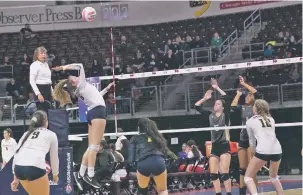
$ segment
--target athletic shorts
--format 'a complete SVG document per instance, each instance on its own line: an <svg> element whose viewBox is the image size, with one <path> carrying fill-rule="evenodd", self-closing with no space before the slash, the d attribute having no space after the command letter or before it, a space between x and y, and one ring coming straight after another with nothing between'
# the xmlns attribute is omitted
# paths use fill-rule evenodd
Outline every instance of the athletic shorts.
<svg viewBox="0 0 303 195"><path fill-rule="evenodd" d="M249 147L249 140L244 141L242 140L241 140L237 143L239 143L239 147L241 148L248 149Z"/></svg>
<svg viewBox="0 0 303 195"><path fill-rule="evenodd" d="M272 161L276 162L280 160L281 160L282 156L282 154L264 154L256 153L255 156L256 158L266 161Z"/></svg>
<svg viewBox="0 0 303 195"><path fill-rule="evenodd" d="M106 109L106 107L104 106L98 106L92 109L87 112L87 118L88 124L92 125L90 124L92 124L91 121L95 119L106 119L107 114Z"/></svg>
<svg viewBox="0 0 303 195"><path fill-rule="evenodd" d="M150 182L150 178L153 177L155 183L158 189L165 190L167 189L167 177L166 166L164 158L161 156L150 156L145 159L137 163L137 172L140 174L137 174L137 178L139 187L144 189L147 188Z"/></svg>
<svg viewBox="0 0 303 195"><path fill-rule="evenodd" d="M33 181L42 177L46 174L46 170L41 169L33 166L23 166L15 165L15 176L20 180L22 180Z"/></svg>
<svg viewBox="0 0 303 195"><path fill-rule="evenodd" d="M211 155L209 156L214 156L219 157L223 154L230 154L230 146L228 142L226 143L212 143Z"/></svg>

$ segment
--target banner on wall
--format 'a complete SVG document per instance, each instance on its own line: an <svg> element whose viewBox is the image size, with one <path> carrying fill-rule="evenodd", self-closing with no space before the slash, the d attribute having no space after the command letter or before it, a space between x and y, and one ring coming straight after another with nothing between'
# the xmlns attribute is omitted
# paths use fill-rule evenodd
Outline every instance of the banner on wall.
<svg viewBox="0 0 303 195"><path fill-rule="evenodd" d="M195 18L198 17L205 17L223 14L252 11L258 8L264 9L276 7L300 4L300 1L237 1L223 2L208 0L200 1L149 1L119 2L101 3L81 5L51 6L27 7L20 7L5 9L0 9L0 29L2 33L13 32L19 32L23 28L25 24L30 24L33 31L61 30L66 29L78 29L103 27L124 26L143 25L168 22ZM97 18L91 22L85 22L81 17L82 9L88 6L93 7L97 10Z"/></svg>
<svg viewBox="0 0 303 195"><path fill-rule="evenodd" d="M79 97L78 101L79 111L79 118L80 122L87 122L87 115L88 107ZM101 91L101 82L100 77L89 77L91 78L86 78L86 81L91 84L95 86L98 90L99 91Z"/></svg>

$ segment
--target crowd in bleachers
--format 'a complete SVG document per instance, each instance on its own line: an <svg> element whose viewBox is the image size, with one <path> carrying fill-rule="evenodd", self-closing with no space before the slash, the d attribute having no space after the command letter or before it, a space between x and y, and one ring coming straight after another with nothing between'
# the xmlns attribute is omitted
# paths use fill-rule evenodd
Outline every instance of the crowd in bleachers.
<svg viewBox="0 0 303 195"><path fill-rule="evenodd" d="M187 54L183 53L195 48L206 47L211 47L212 57L216 59L221 57L220 46L225 38L235 29L242 30L244 20L251 14L247 12L220 16L210 17L206 20L202 19L195 19L143 26L125 27L114 28L113 34L115 38L114 42L115 54L114 60L115 74L120 74L173 69L181 66ZM76 62L85 64L87 77L105 75L112 75L111 42L108 29L101 28L93 29L33 32L28 24L17 34L0 34L0 53L3 57L3 65L13 65L14 73L13 77L16 81L15 90L8 86L7 94L12 94L16 99L16 103L25 104L31 91L28 80L28 73L33 51L37 46L42 45L48 49L49 57L48 63L50 67ZM262 10L262 21L268 22L266 26L257 36L252 39L251 43L262 42L267 46L263 53L252 54L257 60L300 56L302 52L302 30L301 19L302 9L299 5ZM255 81L255 85L265 84L259 79L260 75L268 77L265 82L272 79L272 83L278 82L296 82L301 80L300 66L282 66L264 67L247 71L246 76ZM152 85L159 85L164 84L164 78L151 78L127 81L117 87L117 97L139 99L141 93L139 89L136 97L132 97L132 89ZM53 72L52 77L55 82L65 76L64 73ZM112 94L109 93L107 100L110 108ZM245 52L248 48L243 48L243 59L247 57ZM125 105L121 107L128 109L129 105ZM279 80L277 75L284 75ZM108 85L104 81L102 85Z"/></svg>

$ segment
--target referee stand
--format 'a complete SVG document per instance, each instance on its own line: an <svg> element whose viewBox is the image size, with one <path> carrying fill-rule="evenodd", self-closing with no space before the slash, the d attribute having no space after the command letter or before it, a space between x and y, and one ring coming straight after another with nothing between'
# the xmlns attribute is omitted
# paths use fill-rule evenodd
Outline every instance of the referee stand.
<svg viewBox="0 0 303 195"><path fill-rule="evenodd" d="M48 111L48 117L49 125L48 129L56 133L58 139L59 149L59 181L57 185L52 182L52 174L50 164L49 155L47 155L46 160L46 169L49 176L50 186L50 195L69 195L74 194L73 183L73 175L72 177L73 169L73 148L69 146L68 136L69 134L69 119L68 112L64 109L55 109L51 107ZM18 187L18 192L11 191L10 185L13 180L12 168L12 164L13 158L11 159L4 168L0 172L0 195L25 195L27 194L20 184ZM24 126L25 132L27 129L25 119L24 120ZM24 113L27 108L27 106L24 110ZM51 104L48 100L47 103ZM28 156L30 159L30 154Z"/></svg>

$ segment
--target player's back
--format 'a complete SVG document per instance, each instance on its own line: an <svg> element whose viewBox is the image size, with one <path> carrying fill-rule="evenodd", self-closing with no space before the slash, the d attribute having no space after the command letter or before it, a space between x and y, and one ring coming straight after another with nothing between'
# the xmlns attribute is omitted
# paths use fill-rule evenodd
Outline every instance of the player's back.
<svg viewBox="0 0 303 195"><path fill-rule="evenodd" d="M266 117L265 120L262 116L256 115L249 119L246 124L247 126L247 130L250 136L249 140L253 139L257 139L257 143L256 152L262 154L281 154L282 152L281 146L277 138L276 139L275 126L275 122L273 118L271 117Z"/></svg>
<svg viewBox="0 0 303 195"><path fill-rule="evenodd" d="M34 130L27 139L14 158L14 163L15 165L26 166L34 166L43 169L45 169L45 158L46 154L51 150L52 145L57 145L57 137L55 133L45 128L39 128L35 130ZM25 132L21 139L19 140L18 147L19 148L24 138L28 132Z"/></svg>

